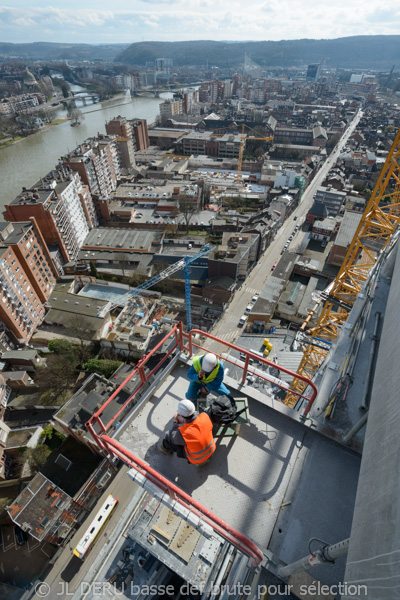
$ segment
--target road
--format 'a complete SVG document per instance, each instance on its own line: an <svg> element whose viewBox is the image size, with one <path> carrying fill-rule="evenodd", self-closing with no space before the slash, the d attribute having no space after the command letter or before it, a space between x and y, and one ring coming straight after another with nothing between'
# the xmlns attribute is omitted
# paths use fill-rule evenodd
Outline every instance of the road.
<svg viewBox="0 0 400 600"><path fill-rule="evenodd" d="M103 548L109 544L114 545L120 538L120 534L115 533L125 527L127 522L127 516L130 512L129 507L136 486L126 474L129 469L126 465L123 465L84 522L67 545L61 552L55 563L42 580L33 586L28 600L40 598L64 598L76 594L81 597L80 592L88 591L88 585L83 583L91 581L98 568L98 558ZM110 520L105 527L95 545L84 562L74 556L72 552L93 518L109 494L117 498L119 502Z"/></svg>
<svg viewBox="0 0 400 600"><path fill-rule="evenodd" d="M355 129L362 115L362 111L360 109L328 158L319 170L309 186L305 189L301 203L286 222L279 229L275 238L235 295L228 308L211 330L211 334L226 341L233 343L243 330L238 327L239 318L244 314L246 306L250 304L253 296L260 292L269 276L273 265L279 261L282 250L297 223L301 224L312 205L317 188L321 186L326 176L335 163L340 153ZM209 349L219 353L227 349L219 343L210 341L206 344ZM294 222L294 217L298 218Z"/></svg>

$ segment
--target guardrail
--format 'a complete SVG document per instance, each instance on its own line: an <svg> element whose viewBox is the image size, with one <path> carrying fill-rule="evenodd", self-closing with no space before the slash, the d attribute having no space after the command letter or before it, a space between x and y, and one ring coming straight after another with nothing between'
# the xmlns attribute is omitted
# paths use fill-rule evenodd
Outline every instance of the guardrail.
<svg viewBox="0 0 400 600"><path fill-rule="evenodd" d="M193 338L198 335L217 342L229 348L242 352L246 355L243 368L242 384L249 373L255 373L249 365L250 358L254 358L263 364L270 366L294 377L299 375L291 371L255 354L200 330L192 330L189 334L183 331L182 323L178 323L171 330L152 350L148 355L144 355L134 369L110 396L102 406L89 420L86 424L87 429L101 450L120 459L143 475L162 490L167 492L181 504L192 511L207 522L226 539L242 550L246 554L252 558L252 566L256 567L263 559L263 553L256 545L195 500L173 483L125 448L108 434L115 430L118 420L129 415L129 409L133 406L133 400L153 375L178 351L187 350L191 356L195 350L209 351ZM103 423L102 416L106 407L111 403L128 382L137 377L137 384L130 396L107 423ZM306 378L302 377L310 387L312 392L310 397L294 391L297 396L307 401L306 411L308 412L316 396L317 390L315 385ZM145 368L149 361L170 339L170 344L167 350L156 366L149 370ZM256 374L287 390L288 385L283 382L281 386L267 374L260 374ZM224 361L237 365L228 357L224 357Z"/></svg>

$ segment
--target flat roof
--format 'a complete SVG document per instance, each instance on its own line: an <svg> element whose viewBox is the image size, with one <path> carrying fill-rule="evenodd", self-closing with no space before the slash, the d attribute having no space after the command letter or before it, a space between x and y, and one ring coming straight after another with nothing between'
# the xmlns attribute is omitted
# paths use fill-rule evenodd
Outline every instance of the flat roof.
<svg viewBox="0 0 400 600"><path fill-rule="evenodd" d="M100 228L102 227L91 230L84 240L80 253L84 251L101 249L118 251L119 250L149 252L153 245L157 245L161 244L163 233L153 229L114 228Z"/></svg>
<svg viewBox="0 0 400 600"><path fill-rule="evenodd" d="M362 217L362 213L355 212L351 211L346 211L345 213L335 240L335 245L347 247L351 242L354 236L356 230L360 222Z"/></svg>

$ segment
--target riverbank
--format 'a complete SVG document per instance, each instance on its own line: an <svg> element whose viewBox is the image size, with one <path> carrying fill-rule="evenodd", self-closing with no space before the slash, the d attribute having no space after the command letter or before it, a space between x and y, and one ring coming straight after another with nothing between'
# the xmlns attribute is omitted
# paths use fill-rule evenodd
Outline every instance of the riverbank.
<svg viewBox="0 0 400 600"><path fill-rule="evenodd" d="M105 123L120 115L128 120L140 118L145 119L148 124L154 122L159 112L159 103L166 98L172 98L172 94L162 94L161 98L138 98L123 95L116 99L109 100L101 105L88 105L82 112L85 118L79 127L71 127L69 121L60 123L58 119L67 117L67 113L64 109L52 115L55 120L52 125L40 129L37 135L31 135L24 138L17 143L4 145L0 152L0 178L1 182L0 211L4 205L12 201L20 192L23 186L29 188L52 169L59 159L89 138L97 136L99 132L105 133ZM85 112L96 108L96 112Z"/></svg>
<svg viewBox="0 0 400 600"><path fill-rule="evenodd" d="M7 148L5 147L11 146L20 142L39 133L47 130L53 127L68 121L68 117L56 119L50 123L49 123L37 130L26 136L17 136L14 138L9 138L5 140L0 140L0 149Z"/></svg>
<svg viewBox="0 0 400 600"><path fill-rule="evenodd" d="M25 136L17 136L14 138L9 138L0 140L0 149L8 147L13 145L23 140L33 136L50 128L68 121L68 117L61 118L55 119L49 123L33 132ZM82 111L83 116L86 114L97 112L108 109L107 103L110 102L127 97L127 94L123 94L121 93L101 102L102 107L92 110ZM129 102L122 102L118 104L114 104L113 107L116 107L128 104ZM51 110L55 111L60 109L62 105L56 107L52 106ZM50 106L46 109L49 110ZM129 100L131 97L129 94Z"/></svg>

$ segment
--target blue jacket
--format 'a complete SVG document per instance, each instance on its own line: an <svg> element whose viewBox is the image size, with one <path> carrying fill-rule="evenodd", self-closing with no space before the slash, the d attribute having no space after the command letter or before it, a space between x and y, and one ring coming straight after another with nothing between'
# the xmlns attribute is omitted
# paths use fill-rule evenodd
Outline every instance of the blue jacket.
<svg viewBox="0 0 400 600"><path fill-rule="evenodd" d="M206 388L210 391L218 391L223 381L224 373L224 369L223 362L219 360L219 365L220 367L217 374L216 378L211 382L207 383ZM186 376L192 381L198 383L200 386L201 384L198 379L198 374L193 366L191 366ZM203 356L200 361L202 365Z"/></svg>

